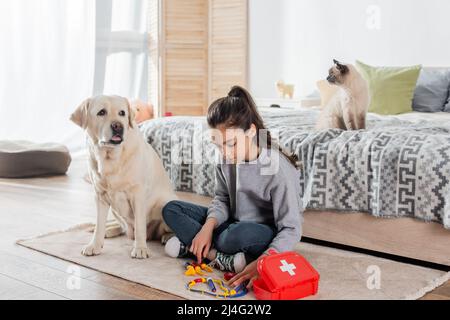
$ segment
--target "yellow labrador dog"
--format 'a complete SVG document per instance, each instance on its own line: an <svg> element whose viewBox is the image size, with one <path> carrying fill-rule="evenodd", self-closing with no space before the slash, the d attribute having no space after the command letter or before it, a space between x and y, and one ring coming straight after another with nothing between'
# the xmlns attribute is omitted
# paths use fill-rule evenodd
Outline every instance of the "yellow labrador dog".
<svg viewBox="0 0 450 320"><path fill-rule="evenodd" d="M134 121L134 115L126 98L115 96L97 96L86 100L75 110L70 119L86 131L89 154L89 177L95 189L97 213L97 221L91 241L82 249L82 254L87 256L98 255L103 247L105 235L111 237L126 233L130 239L134 239L134 244L131 257L141 259L149 257L149 251L146 243L147 239L157 239L170 232L169 228L162 219L162 209L167 202L177 199L170 181L161 161L155 151L145 140ZM107 217L110 209L117 221L116 228L107 227Z"/></svg>

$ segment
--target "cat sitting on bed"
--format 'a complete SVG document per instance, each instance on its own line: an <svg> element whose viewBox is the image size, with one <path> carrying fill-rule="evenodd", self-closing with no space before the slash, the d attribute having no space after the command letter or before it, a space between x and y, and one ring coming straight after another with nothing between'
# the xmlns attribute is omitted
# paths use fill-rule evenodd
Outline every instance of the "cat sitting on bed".
<svg viewBox="0 0 450 320"><path fill-rule="evenodd" d="M329 70L329 74L327 80L331 85L335 85L339 88L327 104L323 107L316 126L317 129L330 129L334 128L346 130L354 130L365 129L366 121L366 116L368 109L370 99L368 85L366 81L356 69L354 66L349 64L345 65L334 60L334 66Z"/></svg>

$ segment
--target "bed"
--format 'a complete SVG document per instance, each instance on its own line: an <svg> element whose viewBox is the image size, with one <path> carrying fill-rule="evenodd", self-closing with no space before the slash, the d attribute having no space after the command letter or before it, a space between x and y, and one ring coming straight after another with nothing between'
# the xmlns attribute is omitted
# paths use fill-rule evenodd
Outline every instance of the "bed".
<svg viewBox="0 0 450 320"><path fill-rule="evenodd" d="M450 266L450 113L437 113L427 114L414 112L397 116L368 115L368 129L362 131L314 130L314 124L319 112L319 108L310 107L292 109L260 108L261 114L267 126L284 147L296 153L302 163L300 186L305 209L304 236L312 238L423 260ZM145 122L139 126L147 140L159 154L176 190L188 192L212 198L214 191L214 171L215 149L209 139L209 133L204 117L183 116L160 118ZM399 219L377 219L381 217Z"/></svg>

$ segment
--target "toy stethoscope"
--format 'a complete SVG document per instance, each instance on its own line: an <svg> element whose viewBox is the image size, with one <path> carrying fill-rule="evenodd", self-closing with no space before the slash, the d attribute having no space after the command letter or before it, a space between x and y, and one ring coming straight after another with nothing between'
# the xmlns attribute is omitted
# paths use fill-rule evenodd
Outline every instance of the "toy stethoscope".
<svg viewBox="0 0 450 320"><path fill-rule="evenodd" d="M230 289L225 286L222 280L218 279L206 278L201 278L197 278L191 281L186 284L186 288L191 291L216 297L217 298L236 298L241 297L248 293L248 291L246 288L247 282L242 283L235 288L234 289ZM207 283L209 288L212 291L208 291L199 289L195 289L194 286L199 283ZM214 283L218 285L223 292L224 293L217 293L217 289Z"/></svg>

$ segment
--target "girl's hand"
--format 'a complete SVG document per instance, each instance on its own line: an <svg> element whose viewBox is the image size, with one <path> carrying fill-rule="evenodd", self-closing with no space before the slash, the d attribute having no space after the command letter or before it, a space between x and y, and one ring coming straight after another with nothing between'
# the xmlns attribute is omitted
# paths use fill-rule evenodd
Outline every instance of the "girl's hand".
<svg viewBox="0 0 450 320"><path fill-rule="evenodd" d="M207 256L211 247L212 241L212 237L213 233L216 223L216 219L210 217L205 223L202 228L197 234L193 240L189 249L189 251L193 253L197 258L197 263L201 263L203 259Z"/></svg>
<svg viewBox="0 0 450 320"><path fill-rule="evenodd" d="M257 259L246 266L243 271L237 274L232 278L228 281L228 284L233 287L237 286L244 282L248 280L249 281L246 287L248 289L252 288L253 282L257 277L258 276L257 265Z"/></svg>

